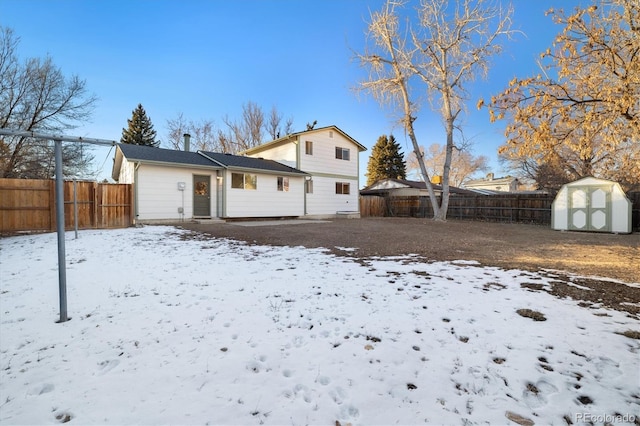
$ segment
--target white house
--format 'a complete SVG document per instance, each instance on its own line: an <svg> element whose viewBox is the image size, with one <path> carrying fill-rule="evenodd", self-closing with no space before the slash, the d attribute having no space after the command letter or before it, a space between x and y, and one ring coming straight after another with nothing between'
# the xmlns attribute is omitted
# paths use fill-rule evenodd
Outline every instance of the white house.
<svg viewBox="0 0 640 426"><path fill-rule="evenodd" d="M307 174L274 161L225 154L205 152L188 152L119 143L116 150L112 172L112 178L120 183L134 184L136 222L157 222L204 218L275 217L300 216L304 214L304 184Z"/></svg>
<svg viewBox="0 0 640 426"><path fill-rule="evenodd" d="M495 178L493 173L488 173L485 178L470 180L462 184L463 187L470 190L484 191L486 193L515 192L519 191L523 185L517 178L510 176Z"/></svg>
<svg viewBox="0 0 640 426"><path fill-rule="evenodd" d="M125 144L117 145L111 177L120 183L134 184L136 222L155 222L211 218L292 217L334 217L341 214L359 216L358 153L367 149L334 126L292 134L246 151L244 156L202 151L189 152Z"/></svg>
<svg viewBox="0 0 640 426"><path fill-rule="evenodd" d="M415 196L429 196L428 190L424 181L419 181L405 180L393 178L385 178L379 180L359 191L361 195L369 195L392 196L398 197ZM457 194L470 195L478 194L472 191L450 186L449 189L451 195ZM440 196L442 192L442 185L432 184L436 196Z"/></svg>
<svg viewBox="0 0 640 426"><path fill-rule="evenodd" d="M291 134L242 152L247 156L271 159L309 174L305 186L305 216L327 217L342 213L359 213L359 154L367 149L336 126L330 126Z"/></svg>
<svg viewBox="0 0 640 426"><path fill-rule="evenodd" d="M126 144L119 144L116 149L112 171L112 177L116 182L134 185L135 222L144 221L181 220L185 218L210 217L212 205L196 194L194 187L199 187L202 193L202 182L214 182L222 170L221 166L196 153L171 150ZM208 183L205 192L213 201L217 198L216 187L212 188ZM215 203L213 207L215 213Z"/></svg>
<svg viewBox="0 0 640 426"><path fill-rule="evenodd" d="M217 205L216 216L223 218L263 217L296 217L304 215L304 191L307 174L301 171L272 160L219 153L199 151L199 154L224 167L216 180Z"/></svg>

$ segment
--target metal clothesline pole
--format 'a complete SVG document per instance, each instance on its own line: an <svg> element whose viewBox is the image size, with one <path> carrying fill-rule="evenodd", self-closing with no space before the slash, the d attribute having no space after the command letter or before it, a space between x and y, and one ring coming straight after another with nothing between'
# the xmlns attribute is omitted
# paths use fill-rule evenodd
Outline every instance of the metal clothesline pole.
<svg viewBox="0 0 640 426"><path fill-rule="evenodd" d="M21 131L5 129L0 129L0 135L14 136L45 140L53 140L55 151L55 180L56 202L56 223L58 246L58 260L59 294L60 317L57 322L62 323L69 320L67 310L66 272L65 237L64 196L64 183L62 163L62 142L89 143L89 144L115 146L117 142L112 140L56 135L43 134L30 131Z"/></svg>
<svg viewBox="0 0 640 426"><path fill-rule="evenodd" d="M66 276L65 245L65 229L64 206L64 186L62 166L62 140L54 140L55 148L56 182L55 181L56 195L56 220L58 251L58 261L59 293L60 317L58 322L62 323L68 321L67 310Z"/></svg>

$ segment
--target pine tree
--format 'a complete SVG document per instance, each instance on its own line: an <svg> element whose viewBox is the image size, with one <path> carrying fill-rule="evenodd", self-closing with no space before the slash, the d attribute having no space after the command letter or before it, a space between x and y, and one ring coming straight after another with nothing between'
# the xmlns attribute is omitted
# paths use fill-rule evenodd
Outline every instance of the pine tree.
<svg viewBox="0 0 640 426"><path fill-rule="evenodd" d="M121 143L159 147L160 142L155 140L156 136L156 132L153 128L151 121L147 116L145 111L141 104L139 104L136 109L132 111L132 118L127 120L128 124L128 128L123 128Z"/></svg>
<svg viewBox="0 0 640 426"><path fill-rule="evenodd" d="M366 177L367 175L367 186L380 179L390 178L401 179L406 179L406 165L399 145L392 134L391 136L381 135L374 146L368 163Z"/></svg>

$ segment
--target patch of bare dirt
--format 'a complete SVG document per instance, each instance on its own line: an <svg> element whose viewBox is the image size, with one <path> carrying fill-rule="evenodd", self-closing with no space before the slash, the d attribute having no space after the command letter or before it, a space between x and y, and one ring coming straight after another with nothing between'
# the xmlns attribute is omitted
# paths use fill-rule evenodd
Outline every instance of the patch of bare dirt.
<svg viewBox="0 0 640 426"><path fill-rule="evenodd" d="M568 297L618 309L634 314L640 314L640 288L615 282L640 283L640 233L622 235L598 233L554 231L548 227L535 225L493 223L449 220L445 222L416 218L364 218L360 219L343 219L326 222L309 221L303 224L290 225L242 226L234 222L211 224L181 223L181 227L213 237L224 237L262 245L318 247L327 248L336 254L362 258L412 254L418 254L430 260L474 260L483 265L534 271L553 270L550 274L557 278L549 292L560 297ZM349 253L338 248L354 248ZM586 278L572 277L572 273Z"/></svg>

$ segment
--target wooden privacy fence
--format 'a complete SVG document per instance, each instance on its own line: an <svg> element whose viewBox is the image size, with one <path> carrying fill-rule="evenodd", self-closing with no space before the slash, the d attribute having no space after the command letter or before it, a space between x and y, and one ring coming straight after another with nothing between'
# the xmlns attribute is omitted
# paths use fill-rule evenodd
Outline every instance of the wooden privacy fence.
<svg viewBox="0 0 640 426"><path fill-rule="evenodd" d="M119 228L131 226L134 218L132 185L100 183L87 181L64 181L64 198L65 226L67 230L76 228L75 219L77 215L77 229L90 229ZM56 231L55 187L55 180L7 179L0 179L0 232L33 231Z"/></svg>
<svg viewBox="0 0 640 426"><path fill-rule="evenodd" d="M385 197L379 196L361 196L359 204L360 204L360 211L361 217L382 217L386 216L387 203Z"/></svg>
<svg viewBox="0 0 640 426"><path fill-rule="evenodd" d="M555 197L548 194L524 194L511 193L507 194L469 196L465 195L450 195L447 218L504 222L521 222L547 225L551 225L551 205ZM360 196L360 209L362 217L373 216L422 217L434 217L429 197L423 196L403 196L395 197L373 196ZM632 213L632 228L635 232L640 230L640 192L631 192L626 195L633 202Z"/></svg>

